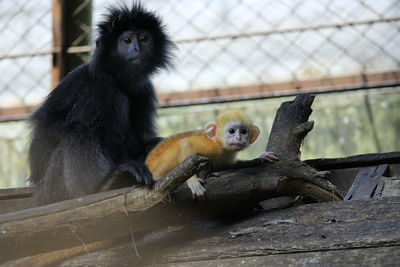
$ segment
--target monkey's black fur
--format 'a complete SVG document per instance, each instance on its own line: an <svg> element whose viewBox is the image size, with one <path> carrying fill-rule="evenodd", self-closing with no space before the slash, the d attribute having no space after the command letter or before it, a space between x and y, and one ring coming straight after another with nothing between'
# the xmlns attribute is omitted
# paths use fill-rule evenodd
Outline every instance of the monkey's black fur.
<svg viewBox="0 0 400 267"><path fill-rule="evenodd" d="M145 156L155 143L155 130L154 119L156 111L156 96L149 77L158 70L171 65L171 49L174 45L167 36L159 18L136 3L130 8L124 5L110 8L105 20L98 25L99 33L94 53L89 62L80 66L67 75L62 81L49 95L44 103L30 118L33 128L29 153L29 160L31 172L30 181L35 187L34 196L39 205L77 197L108 189L131 185L136 183L153 184L152 176L143 162ZM151 52L141 52L140 63L132 63L119 53L117 48L121 33L128 31L145 30L151 34L152 38Z"/></svg>

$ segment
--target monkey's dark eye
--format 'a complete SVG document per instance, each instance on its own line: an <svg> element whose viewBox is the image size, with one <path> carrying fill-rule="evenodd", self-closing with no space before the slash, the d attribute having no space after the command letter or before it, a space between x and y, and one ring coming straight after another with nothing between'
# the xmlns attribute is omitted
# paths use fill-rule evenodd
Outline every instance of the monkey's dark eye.
<svg viewBox="0 0 400 267"><path fill-rule="evenodd" d="M132 39L129 37L124 37L123 40L124 43L128 45L132 43Z"/></svg>
<svg viewBox="0 0 400 267"><path fill-rule="evenodd" d="M149 41L149 34L147 33L142 33L139 35L139 39L140 43L145 44Z"/></svg>
<svg viewBox="0 0 400 267"><path fill-rule="evenodd" d="M231 128L227 131L231 134L234 134L235 133L235 129L233 128Z"/></svg>
<svg viewBox="0 0 400 267"><path fill-rule="evenodd" d="M248 133L247 129L241 129L240 133L244 135L246 135Z"/></svg>

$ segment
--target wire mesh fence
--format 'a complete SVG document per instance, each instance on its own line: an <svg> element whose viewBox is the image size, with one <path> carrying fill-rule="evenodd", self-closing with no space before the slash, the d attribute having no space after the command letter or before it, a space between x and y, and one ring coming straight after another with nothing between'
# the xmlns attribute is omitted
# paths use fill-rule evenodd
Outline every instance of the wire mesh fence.
<svg viewBox="0 0 400 267"><path fill-rule="evenodd" d="M332 81L328 78L353 75L362 77L372 73L382 73L377 82L384 83L387 77L399 81L400 61L400 0L367 1L323 0L274 0L262 1L258 0L234 1L229 0L211 1L173 0L169 1L149 0L144 3L147 8L160 14L170 34L178 45L175 70L164 72L153 78L158 92L185 92L199 90L254 86L284 82L293 83L295 81L318 80L317 86L326 86ZM51 89L52 55L61 49L52 43L52 5L57 1L19 1L1 0L0 8L0 108L33 105L41 101ZM71 47L65 50L87 60L90 48L81 41L91 37L93 27L80 20L79 13L92 4L94 25L99 21L107 6L120 1L85 0L74 10L69 11L71 21L78 26L79 32L75 32Z"/></svg>
<svg viewBox="0 0 400 267"><path fill-rule="evenodd" d="M38 93L41 97L49 92L51 71L51 55L49 52L51 49L51 2L47 1L0 1L0 103L0 107L8 106L23 105L28 104Z"/></svg>
<svg viewBox="0 0 400 267"><path fill-rule="evenodd" d="M179 0L171 2L159 1L147 1L148 5L159 11L165 19L171 34L179 45L177 67L172 73L156 78L159 91L183 91L201 89L225 88L241 86L257 86L262 84L320 79L323 86L325 78L353 75L398 71L400 61L400 1L395 1L325 1L192 1Z"/></svg>

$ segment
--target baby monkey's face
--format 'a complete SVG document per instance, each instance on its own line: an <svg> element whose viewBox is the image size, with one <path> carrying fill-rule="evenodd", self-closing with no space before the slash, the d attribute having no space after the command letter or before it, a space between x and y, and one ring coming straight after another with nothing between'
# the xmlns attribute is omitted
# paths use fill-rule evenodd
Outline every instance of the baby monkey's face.
<svg viewBox="0 0 400 267"><path fill-rule="evenodd" d="M246 124L242 122L237 121L233 121L226 124L223 131L224 135L224 140L227 148L234 151L239 151L249 146L250 144L250 127Z"/></svg>

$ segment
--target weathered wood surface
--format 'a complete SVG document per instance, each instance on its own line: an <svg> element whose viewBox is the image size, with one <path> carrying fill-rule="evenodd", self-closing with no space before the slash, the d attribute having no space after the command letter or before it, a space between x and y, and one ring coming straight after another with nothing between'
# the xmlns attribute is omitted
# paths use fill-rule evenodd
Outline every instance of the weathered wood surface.
<svg viewBox="0 0 400 267"><path fill-rule="evenodd" d="M400 246L392 246L388 247L356 248L352 249L304 252L285 253L260 256L254 256L231 258L226 258L207 260L201 260L188 262L158 263L153 265L137 264L131 262L136 262L128 257L121 256L120 250L113 250L103 251L94 255L88 255L67 261L59 266L62 267L68 267L72 266L76 267L99 266L178 266L186 267L187 266L212 267L219 266L223 267L242 266L331 266L359 266L398 266L398 260L400 257ZM123 258L113 261L117 255Z"/></svg>
<svg viewBox="0 0 400 267"><path fill-rule="evenodd" d="M365 167L353 167L355 168L333 169L328 171L332 174L326 179L329 181L336 186L336 187L341 194L345 196L348 192L356 177L358 172ZM390 164L389 167L388 173L385 173L385 175L390 176L399 176L400 178L400 164ZM389 162L382 161L381 164L388 164ZM346 161L346 158L343 158L344 161ZM381 153L384 154L389 154L387 153Z"/></svg>
<svg viewBox="0 0 400 267"><path fill-rule="evenodd" d="M381 177L379 181L373 197L375 199L380 199L384 197L400 197L400 176L395 176L393 177Z"/></svg>
<svg viewBox="0 0 400 267"><path fill-rule="evenodd" d="M144 188L127 188L62 202L34 209L0 215L0 260L6 260L48 251L75 246L117 237L126 234L147 231L162 227L211 217L243 208L248 208L260 201L282 195L307 195L319 201L333 201L342 199L340 192L330 183L325 180L328 172L320 172L301 161L299 157L302 140L313 127L313 122L308 121L314 96L300 95L293 101L284 102L278 110L267 147L269 151L274 151L280 158L279 162L272 164L260 164L260 160L253 161L257 166L222 172L220 176L209 178L204 186L207 191L207 200L202 202L194 202L189 190L183 187L172 194L173 202L161 201L189 177L201 169L207 162L204 158L192 156L187 162L175 169L155 185L154 189Z"/></svg>
<svg viewBox="0 0 400 267"><path fill-rule="evenodd" d="M282 103L277 112L271 131L267 145L266 151L272 151L281 159L286 159L299 160L301 143L308 132L312 130L314 123L313 121L307 121L312 112L311 106L315 96L305 95L298 95L295 100Z"/></svg>
<svg viewBox="0 0 400 267"><path fill-rule="evenodd" d="M382 165L374 166L361 169L358 173L353 183L345 197L344 200L354 199L371 198L372 194L376 187L380 178L388 171L389 164L384 164Z"/></svg>
<svg viewBox="0 0 400 267"><path fill-rule="evenodd" d="M62 266L95 266L99 265L112 266L152 265L179 266L235 266L241 264L255 266L276 266L280 264L286 265L307 266L312 263L326 266L332 264L355 264L359 266L374 265L396 266L400 257L400 232L398 228L400 221L400 197L393 197L380 200L353 200L345 202L334 202L303 205L282 210L257 213L250 217L239 219L232 223L228 220L214 221L199 221L180 231L163 239L157 239L152 242L145 241L146 237L135 240L140 259L134 253L130 242L109 249L87 254L65 262Z"/></svg>
<svg viewBox="0 0 400 267"><path fill-rule="evenodd" d="M12 199L0 200L0 214L10 213L11 212L15 212L21 210L32 208L34 207L34 202L32 198L22 198L18 199Z"/></svg>
<svg viewBox="0 0 400 267"><path fill-rule="evenodd" d="M279 211L261 215L224 229L217 234L201 239L191 241L187 247L181 245L166 248L164 253L160 251L149 256L154 259L158 258L154 262L163 261L178 262L182 261L211 259L239 257L243 256L276 254L293 252L331 250L363 247L400 246L400 232L397 228L400 218L400 198L382 200L380 201L362 200L349 202L350 204L338 202L304 205L296 208ZM232 233L237 233L248 229L246 234L232 238ZM161 256L157 256L158 252Z"/></svg>

